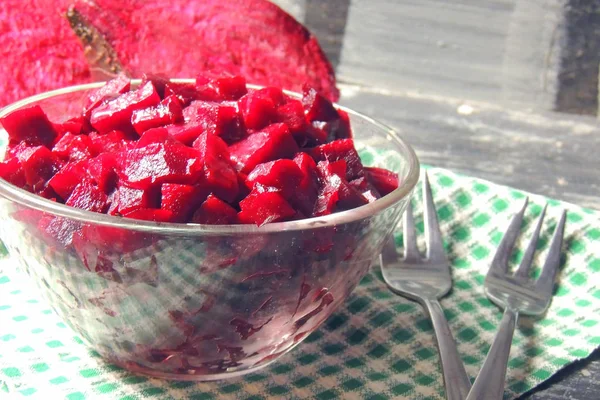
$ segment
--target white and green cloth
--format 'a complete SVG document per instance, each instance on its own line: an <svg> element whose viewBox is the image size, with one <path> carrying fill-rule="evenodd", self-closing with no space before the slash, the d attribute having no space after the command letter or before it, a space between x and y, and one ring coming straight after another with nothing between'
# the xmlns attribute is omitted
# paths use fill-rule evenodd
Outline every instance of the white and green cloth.
<svg viewBox="0 0 600 400"><path fill-rule="evenodd" d="M15 260L8 254L0 261L0 399L88 399L255 399L278 398L301 399L444 399L443 384L433 332L428 319L419 305L391 293L382 281L379 266L375 265L344 305L304 342L277 362L257 373L225 381L202 383L167 381L136 376L105 362L50 310L24 274L17 270ZM563 208L568 209L562 270L551 307L543 319L521 318L515 335L509 366L506 397L513 398L531 389L571 362L588 356L600 343L600 213L530 194L531 205L527 210L523 238L518 245L522 250L545 201L550 204L542 232L537 263L544 259L557 218ZM483 282L491 260L510 218L522 205L525 193L477 179L461 176L442 169L429 168L429 172L442 231L453 269L454 290L441 301L468 372L474 379L494 337L502 312L484 296ZM418 229L423 232L420 191L416 190L414 202ZM513 258L516 263L523 253L518 250Z"/></svg>

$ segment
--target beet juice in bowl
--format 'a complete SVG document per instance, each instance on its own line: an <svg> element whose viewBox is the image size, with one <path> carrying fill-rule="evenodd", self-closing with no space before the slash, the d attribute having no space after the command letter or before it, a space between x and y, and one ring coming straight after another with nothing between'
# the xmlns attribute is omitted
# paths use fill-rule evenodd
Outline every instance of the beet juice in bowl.
<svg viewBox="0 0 600 400"><path fill-rule="evenodd" d="M389 128L365 116L336 105L308 86L301 95L276 88L247 85L243 77L172 79L154 76L132 81L120 75L112 81L69 87L31 97L4 108L0 113L4 146L0 150L0 238L37 286L50 306L94 349L109 361L137 373L170 379L205 380L233 377L265 366L293 348L315 329L347 298L379 254L385 240L397 224L418 179L419 163L411 147Z"/></svg>

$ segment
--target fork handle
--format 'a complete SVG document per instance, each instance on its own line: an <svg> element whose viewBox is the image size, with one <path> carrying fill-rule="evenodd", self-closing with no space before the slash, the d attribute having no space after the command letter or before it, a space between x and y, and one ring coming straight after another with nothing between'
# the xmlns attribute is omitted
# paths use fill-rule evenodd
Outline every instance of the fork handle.
<svg viewBox="0 0 600 400"><path fill-rule="evenodd" d="M507 368L513 336L517 319L518 319L518 312L509 308L506 308L496 336L480 371L466 400L498 400L503 398Z"/></svg>
<svg viewBox="0 0 600 400"><path fill-rule="evenodd" d="M440 304L436 299L426 299L424 302L430 316L435 333L441 362L446 394L447 400L464 400L468 394L471 384L463 363L458 353L457 346L450 329Z"/></svg>

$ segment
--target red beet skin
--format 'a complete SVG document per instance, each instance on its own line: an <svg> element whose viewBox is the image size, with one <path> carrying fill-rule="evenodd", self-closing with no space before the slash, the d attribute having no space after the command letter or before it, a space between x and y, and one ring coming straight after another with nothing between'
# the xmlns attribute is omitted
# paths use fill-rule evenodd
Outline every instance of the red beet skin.
<svg viewBox="0 0 600 400"><path fill-rule="evenodd" d="M287 96L278 88L247 89L243 78L199 75L194 86L173 84L163 77L147 74L139 88L131 89L121 76L91 94L80 114L59 124L50 122L39 106L13 112L3 119L11 139L4 162L0 163L0 178L48 199L85 210L121 217L159 222L214 224L264 224L326 215L362 206L392 192L398 185L397 175L384 169L363 167L355 148L347 115L335 109L328 99L308 87L302 102ZM103 228L99 232L77 231L75 225L62 223L51 218L39 223L43 235L56 245L75 246L78 253L87 242L103 246L113 232ZM131 234L131 249L143 245L141 236Z"/></svg>

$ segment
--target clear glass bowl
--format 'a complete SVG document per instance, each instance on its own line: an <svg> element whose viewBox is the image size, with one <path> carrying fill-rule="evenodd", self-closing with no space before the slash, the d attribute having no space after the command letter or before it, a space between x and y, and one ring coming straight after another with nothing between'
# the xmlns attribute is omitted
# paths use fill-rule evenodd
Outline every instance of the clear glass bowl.
<svg viewBox="0 0 600 400"><path fill-rule="evenodd" d="M261 227L246 225L207 226L194 224L176 224L131 220L79 210L35 196L0 179L0 239L37 285L50 306L97 351L109 361L135 372L156 377L189 380L209 380L237 376L265 366L293 348L317 328L347 298L381 251L384 241L399 221L418 179L419 163L411 147L389 128L348 109L357 147L365 165L388 168L399 174L401 185L397 190L371 204L332 215L298 221L269 224ZM39 104L53 121L61 122L81 110L88 93L103 83L71 87L28 98L2 109L0 117L23 106ZM59 231L73 241L67 246L56 241ZM56 230L48 236L40 226Z"/></svg>

